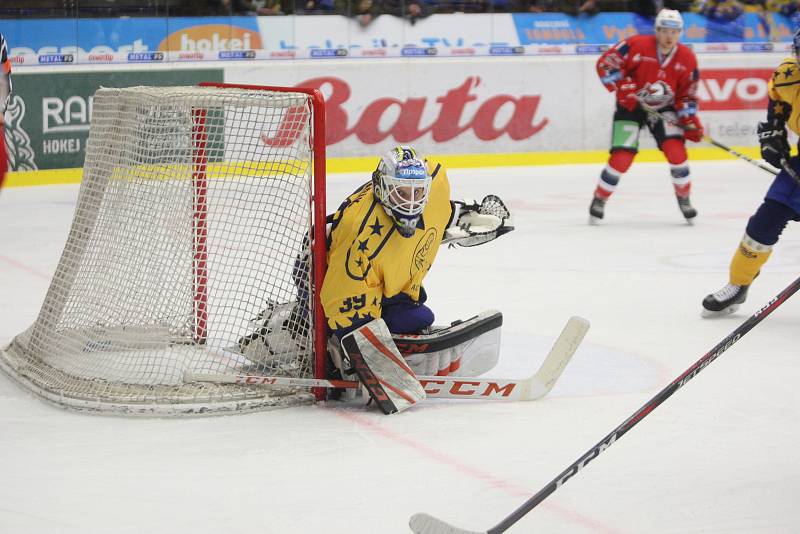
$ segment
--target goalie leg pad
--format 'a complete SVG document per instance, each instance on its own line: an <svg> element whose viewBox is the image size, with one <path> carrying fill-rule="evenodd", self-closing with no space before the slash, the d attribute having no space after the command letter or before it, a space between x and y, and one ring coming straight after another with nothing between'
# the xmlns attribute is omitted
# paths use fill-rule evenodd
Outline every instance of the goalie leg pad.
<svg viewBox="0 0 800 534"><path fill-rule="evenodd" d="M361 382L384 413L389 414L400 412L426 398L424 389L395 346L388 328L382 319L377 319L366 324L342 338L342 346Z"/></svg>
<svg viewBox="0 0 800 534"><path fill-rule="evenodd" d="M411 335L403 334L393 334L394 343L409 365L418 376L477 376L486 372L495 366L499 358L500 335L502 323L502 315L499 311L489 310L466 320L458 321L447 327L433 327L432 333Z"/></svg>

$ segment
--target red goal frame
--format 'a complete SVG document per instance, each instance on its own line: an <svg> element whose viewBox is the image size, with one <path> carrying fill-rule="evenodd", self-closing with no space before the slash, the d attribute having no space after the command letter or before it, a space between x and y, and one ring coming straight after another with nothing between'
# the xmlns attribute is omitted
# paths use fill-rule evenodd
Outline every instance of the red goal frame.
<svg viewBox="0 0 800 534"><path fill-rule="evenodd" d="M326 322L319 295L325 275L327 251L326 244L326 136L324 97L319 90L295 87L283 87L215 82L201 82L198 86L301 93L309 96L313 114L311 145L313 157L313 181L311 195L311 204L313 237L311 241L313 270L311 293L314 321L314 378L325 378L325 360L327 349ZM194 304L195 320L195 341L201 343L205 341L208 315L207 304L207 212L206 197L207 185L206 170L207 156L206 149L207 135L205 129L206 110L198 109L193 112L193 169L192 176L194 192L193 211ZM317 400L323 400L326 392L323 388L312 388Z"/></svg>

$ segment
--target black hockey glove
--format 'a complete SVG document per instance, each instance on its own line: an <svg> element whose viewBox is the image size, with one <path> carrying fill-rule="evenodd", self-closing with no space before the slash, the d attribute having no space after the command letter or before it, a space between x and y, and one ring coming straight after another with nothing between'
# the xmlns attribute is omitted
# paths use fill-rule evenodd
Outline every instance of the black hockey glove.
<svg viewBox="0 0 800 534"><path fill-rule="evenodd" d="M766 162L779 169L782 167L781 161L789 157L790 153L790 147L787 138L787 131L783 122L775 121L770 122L758 122L757 133L760 144L761 156Z"/></svg>

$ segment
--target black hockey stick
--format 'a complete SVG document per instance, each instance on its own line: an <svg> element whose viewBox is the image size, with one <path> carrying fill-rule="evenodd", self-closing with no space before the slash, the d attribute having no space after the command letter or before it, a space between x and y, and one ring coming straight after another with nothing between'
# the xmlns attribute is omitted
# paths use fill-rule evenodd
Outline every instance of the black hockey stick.
<svg viewBox="0 0 800 534"><path fill-rule="evenodd" d="M777 175L778 171L766 164L753 159L742 153L704 134L702 140L719 148L773 175ZM640 101L641 107L649 114L675 126L685 131L689 129L687 126L669 117L645 104ZM782 160L783 167L791 177L800 182L800 179L788 165Z"/></svg>
<svg viewBox="0 0 800 534"><path fill-rule="evenodd" d="M543 501L600 454L608 448L662 403L712 362L776 309L792 295L800 289L800 277L754 314L671 383L657 394L638 410L521 506L495 526L488 530L479 532L460 529L425 513L419 513L412 516L409 523L412 531L418 534L496 534L504 532Z"/></svg>

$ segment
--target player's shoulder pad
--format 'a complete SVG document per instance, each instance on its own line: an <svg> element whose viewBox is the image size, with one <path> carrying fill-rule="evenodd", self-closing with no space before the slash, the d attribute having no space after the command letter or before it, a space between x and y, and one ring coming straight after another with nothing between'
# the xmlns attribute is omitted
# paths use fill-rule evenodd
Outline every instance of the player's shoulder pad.
<svg viewBox="0 0 800 534"><path fill-rule="evenodd" d="M787 58L776 68L771 79L773 86L780 87L794 85L800 83L800 68L794 58Z"/></svg>
<svg viewBox="0 0 800 534"><path fill-rule="evenodd" d="M338 226L343 222L345 227L351 228L360 224L364 214L370 211L372 206L377 200L374 195L371 182L368 182L361 186L344 201L333 215L334 227Z"/></svg>
<svg viewBox="0 0 800 534"><path fill-rule="evenodd" d="M677 60L683 63L691 70L697 67L697 59L695 54L693 50L688 46L682 43L678 43L677 46L676 56L676 60Z"/></svg>
<svg viewBox="0 0 800 534"><path fill-rule="evenodd" d="M623 42L627 42L629 46L638 45L642 45L647 44L651 42L655 42L655 36L653 35L639 34L627 37Z"/></svg>
<svg viewBox="0 0 800 534"><path fill-rule="evenodd" d="M430 174L431 178L434 179L438 176L446 176L446 172L444 166L440 163L429 160L426 160L427 169Z"/></svg>
<svg viewBox="0 0 800 534"><path fill-rule="evenodd" d="M655 35L643 35L639 34L628 37L622 42L626 43L631 53L644 52L651 49L655 49L656 46Z"/></svg>

